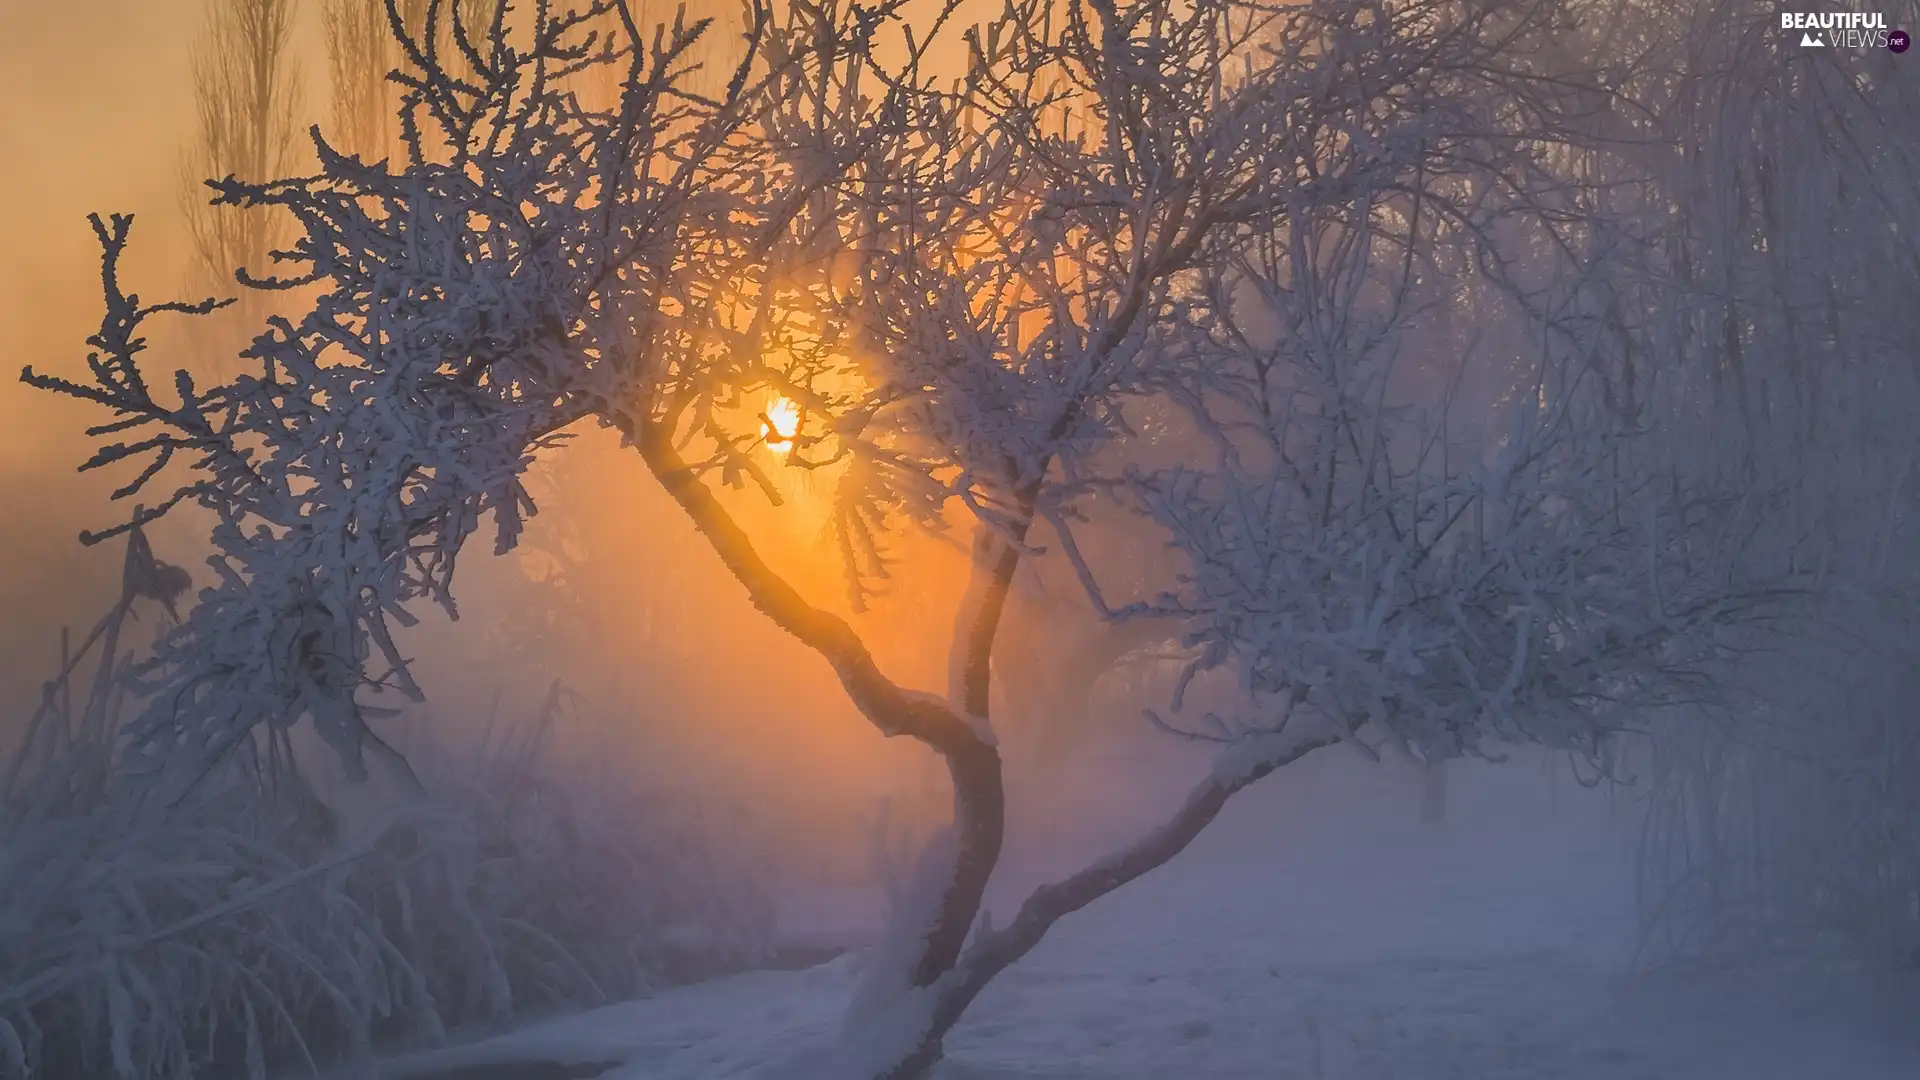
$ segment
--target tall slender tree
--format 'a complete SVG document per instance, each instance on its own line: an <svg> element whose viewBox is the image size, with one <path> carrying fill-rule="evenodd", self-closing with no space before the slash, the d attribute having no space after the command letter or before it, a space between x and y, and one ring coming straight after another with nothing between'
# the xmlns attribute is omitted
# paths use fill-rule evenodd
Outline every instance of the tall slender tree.
<svg viewBox="0 0 1920 1080"><path fill-rule="evenodd" d="M192 57L197 127L183 170L182 206L192 244L193 287L224 296L235 296L235 275L272 275L271 252L292 237L292 219L284 210L263 206L216 205L208 183L233 176L250 182L287 174L295 162L302 80L292 42L297 0L209 0L206 31ZM234 308L244 325L251 325L264 310L265 294L241 288Z"/></svg>
<svg viewBox="0 0 1920 1080"><path fill-rule="evenodd" d="M330 84L330 140L344 152L380 157L391 150L393 105L386 76L396 59L385 0L324 0L321 13Z"/></svg>

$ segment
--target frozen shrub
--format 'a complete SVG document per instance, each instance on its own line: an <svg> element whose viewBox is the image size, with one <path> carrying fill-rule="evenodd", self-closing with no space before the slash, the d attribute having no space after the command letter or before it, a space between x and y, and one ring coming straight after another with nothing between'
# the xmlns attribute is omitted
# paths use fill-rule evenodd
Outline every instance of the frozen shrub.
<svg viewBox="0 0 1920 1080"><path fill-rule="evenodd" d="M0 1077L107 1076L130 1080L264 1074L271 1067L367 1059L377 1046L438 1041L462 1029L494 1027L529 1013L647 993L660 985L760 962L769 951L774 917L722 814L692 793L645 787L643 775L561 761L547 737L558 711L484 741L423 737L410 746L426 795L397 803L367 827L349 831L282 754L242 754L214 771L175 807L157 805L114 771L115 680L104 678L72 709L72 670L50 687L32 735L0 774ZM93 640L117 638L125 601Z"/></svg>

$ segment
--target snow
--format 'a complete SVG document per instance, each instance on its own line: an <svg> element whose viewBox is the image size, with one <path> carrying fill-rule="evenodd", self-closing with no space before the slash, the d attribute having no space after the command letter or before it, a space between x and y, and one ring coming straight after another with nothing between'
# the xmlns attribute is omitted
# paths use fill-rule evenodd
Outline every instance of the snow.
<svg viewBox="0 0 1920 1080"><path fill-rule="evenodd" d="M898 881L889 882L888 914L880 941L859 956L862 978L848 1009L849 1026L860 1026L891 1011L911 990L912 970L940 914L945 884L953 879L959 850L951 829L943 827L930 837L917 856L915 865L905 870Z"/></svg>
<svg viewBox="0 0 1920 1080"><path fill-rule="evenodd" d="M935 1080L1039 1080L1043 1078L1387 1080L1798 1080L1815 1075L1874 1080L1920 1076L1920 1034L1902 1032L1885 999L1841 982L1699 976L1632 966L1630 903L1618 837L1588 792L1529 802L1473 786L1496 769L1476 765L1453 787L1448 830L1424 830L1386 815L1336 824L1310 813L1318 791L1337 784L1359 806L1379 789L1360 764L1339 759L1291 787L1270 780L1250 790L1179 860L1062 922L1039 948L988 988L950 1038ZM470 1047L417 1058L389 1075L416 1075L479 1062L620 1061L607 1080L836 1080L836 1039L859 972L858 954L807 971L751 973L580 1016ZM885 905L846 894L799 897L788 916L876 917ZM1050 871L1030 867L995 886L995 908Z"/></svg>

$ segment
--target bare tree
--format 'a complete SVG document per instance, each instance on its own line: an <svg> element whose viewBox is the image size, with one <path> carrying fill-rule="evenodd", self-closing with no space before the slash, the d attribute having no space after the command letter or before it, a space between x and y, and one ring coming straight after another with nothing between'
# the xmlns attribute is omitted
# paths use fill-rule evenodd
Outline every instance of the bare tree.
<svg viewBox="0 0 1920 1080"><path fill-rule="evenodd" d="M291 238L293 223L284 210L262 206L214 205L208 182L239 176L255 182L287 174L296 159L297 114L301 82L291 37L297 0L210 0L205 33L193 54L197 132L184 166L182 206L192 243L194 288L232 295L236 272L270 276L274 270L270 254ZM238 316L249 327L263 314L263 294L255 290L241 290Z"/></svg>
<svg viewBox="0 0 1920 1080"><path fill-rule="evenodd" d="M383 746L370 727L379 690L421 695L389 630L429 602L452 611L455 558L486 517L509 550L533 507L520 477L581 420L617 428L765 615L822 658L875 730L934 750L952 780L952 824L930 843L853 1005L839 1070L863 1078L922 1076L975 996L1063 917L1175 857L1245 787L1321 746L1400 747L1432 760L1536 741L1601 761L1626 712L1712 691L1698 665L1768 594L1743 574L1736 519L1588 392L1601 353L1568 345L1558 305L1594 268L1543 146L1578 133L1567 111L1601 89L1550 63L1559 8L1448 0L1379 7L1343 2L1019 0L966 36L971 65L957 86L922 67L953 11L905 24L899 5L754 7L744 57L717 94L691 86L704 22L643 29L624 0L492 26L465 75L389 1L402 53L404 173L343 157L322 139L319 176L221 184L224 202L286 207L306 230L293 246L318 296L251 349L261 374L157 399L137 361L144 309L115 284L127 221L102 222L108 306L88 384L28 371L32 384L104 404L143 439L102 449L89 466L156 454L132 495L176 452L193 457L193 480L120 531L191 498L219 512L217 581L145 668L153 696L127 738L170 791L193 781L257 726L311 721L351 765ZM1156 717L1169 731L1223 744L1217 768L1147 837L1032 895L1002 929L982 907L1007 824L990 664L1021 566L1045 544L1064 556L1100 619L1170 619L1194 653L1186 673L1230 672L1243 707L1225 715ZM826 476L851 595L888 573L892 530L966 528L970 580L952 622L944 694L891 679L840 604L808 592L765 555L753 492L784 506L776 467ZM1442 342L1398 367L1459 278L1481 280L1507 335L1485 349ZM1176 554L1162 579L1115 571L1081 543L1093 498L1121 507L1131 544ZM623 69L616 102L584 103L568 81L597 64ZM875 37L897 27L901 60L882 62ZM1438 417L1414 407L1433 384L1448 387ZM610 22L621 30L611 49L589 37Z"/></svg>
<svg viewBox="0 0 1920 1080"><path fill-rule="evenodd" d="M395 106L386 77L396 58L384 0L323 0L322 21L328 65L331 103L329 138L343 152L380 157L392 146L391 122Z"/></svg>

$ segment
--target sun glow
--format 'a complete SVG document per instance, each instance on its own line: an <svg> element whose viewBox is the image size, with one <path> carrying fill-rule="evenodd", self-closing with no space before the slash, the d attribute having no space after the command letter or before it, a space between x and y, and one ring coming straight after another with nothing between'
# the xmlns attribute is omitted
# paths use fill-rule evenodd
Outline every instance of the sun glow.
<svg viewBox="0 0 1920 1080"><path fill-rule="evenodd" d="M766 407L759 432L768 449L777 455L784 455L792 449L800 424L800 407L790 399L777 395L772 397Z"/></svg>

